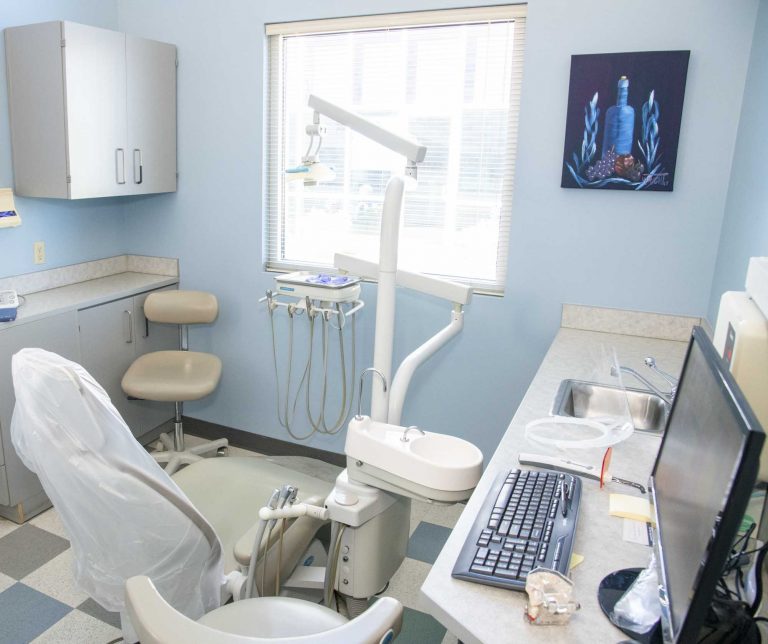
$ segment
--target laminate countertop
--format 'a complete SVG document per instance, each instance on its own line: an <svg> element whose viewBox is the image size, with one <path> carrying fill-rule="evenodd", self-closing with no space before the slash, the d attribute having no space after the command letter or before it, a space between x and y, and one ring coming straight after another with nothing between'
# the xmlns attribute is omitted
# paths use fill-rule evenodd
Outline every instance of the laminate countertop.
<svg viewBox="0 0 768 644"><path fill-rule="evenodd" d="M609 492L641 496L637 489L614 483L601 490L597 481L583 478L582 498L573 552L585 556L584 562L572 569L570 576L574 583L574 599L582 605L567 626L532 626L523 617L527 594L458 580L450 577L454 564L484 500L498 474L519 467L517 455L521 452L544 453L547 448L525 440L525 426L531 421L548 415L561 381L568 378L615 384L610 372L614 351L619 363L639 371L663 389L669 388L643 365L644 356L653 355L660 367L674 374L681 370L688 342L561 328L558 333L460 518L421 588L420 599L423 607L465 643L545 642L549 643L598 642L617 642L626 638L602 613L597 600L599 582L607 575L622 568L647 566L652 548L622 540L623 519L608 515ZM614 447L611 474L646 485L660 444L660 436L635 432L630 438ZM627 381L627 386L636 387L638 383Z"/></svg>
<svg viewBox="0 0 768 644"><path fill-rule="evenodd" d="M178 283L179 277L135 272L123 272L111 275L24 295L24 300L18 310L16 321L0 323L0 331L11 327L72 310L79 310L142 293L151 290Z"/></svg>

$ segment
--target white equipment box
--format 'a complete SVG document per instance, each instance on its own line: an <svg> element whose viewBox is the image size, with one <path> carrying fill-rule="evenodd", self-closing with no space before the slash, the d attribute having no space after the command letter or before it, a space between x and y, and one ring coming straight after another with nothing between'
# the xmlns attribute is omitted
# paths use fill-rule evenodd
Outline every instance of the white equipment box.
<svg viewBox="0 0 768 644"><path fill-rule="evenodd" d="M768 258L751 258L746 282L747 292L730 291L722 295L715 331L713 343L720 354L730 366L730 370L762 426L768 431ZM768 481L768 449L764 449L761 460L759 480Z"/></svg>

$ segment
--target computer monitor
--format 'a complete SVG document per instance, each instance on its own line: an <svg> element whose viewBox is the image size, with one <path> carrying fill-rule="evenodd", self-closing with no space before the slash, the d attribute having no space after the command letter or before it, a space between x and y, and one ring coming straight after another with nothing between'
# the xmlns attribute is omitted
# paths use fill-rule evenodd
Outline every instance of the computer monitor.
<svg viewBox="0 0 768 644"><path fill-rule="evenodd" d="M678 389L651 478L651 487L656 523L656 547L662 609L662 636L668 642L697 642L700 631L756 481L764 433L724 363L701 327L695 327L689 346Z"/></svg>

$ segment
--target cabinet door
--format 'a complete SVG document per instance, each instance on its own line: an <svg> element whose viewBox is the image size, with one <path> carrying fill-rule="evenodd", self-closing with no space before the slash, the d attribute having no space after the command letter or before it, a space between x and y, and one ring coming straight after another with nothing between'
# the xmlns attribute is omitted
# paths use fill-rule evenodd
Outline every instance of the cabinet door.
<svg viewBox="0 0 768 644"><path fill-rule="evenodd" d="M52 351L70 360L79 361L77 330L77 321L75 312L68 312L35 321L16 325L0 331L0 426L8 487L8 505L14 505L41 493L42 488L36 476L25 467L17 455L12 444L10 434L11 419L15 402L11 372L11 359L14 353L25 347L37 347ZM0 497L6 496L0 492Z"/></svg>
<svg viewBox="0 0 768 644"><path fill-rule="evenodd" d="M134 319L133 298L130 297L78 311L80 338L81 363L104 389L134 434L140 433L139 416L134 407L130 404L121 386L122 377L134 359L136 336L134 328Z"/></svg>
<svg viewBox="0 0 768 644"><path fill-rule="evenodd" d="M141 194L176 191L176 46L126 35L127 114L128 145L126 168L129 194Z"/></svg>
<svg viewBox="0 0 768 644"><path fill-rule="evenodd" d="M66 124L71 198L100 197L127 194L130 166L127 145L125 35L121 33L74 23L64 22L64 68L66 95Z"/></svg>

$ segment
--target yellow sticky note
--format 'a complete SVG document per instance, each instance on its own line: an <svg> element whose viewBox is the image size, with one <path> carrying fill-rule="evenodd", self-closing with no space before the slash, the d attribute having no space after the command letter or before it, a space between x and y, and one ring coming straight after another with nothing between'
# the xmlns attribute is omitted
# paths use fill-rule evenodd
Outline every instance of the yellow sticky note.
<svg viewBox="0 0 768 644"><path fill-rule="evenodd" d="M609 515L645 522L649 522L652 520L651 515L651 508L649 499L621 494L611 494L609 500Z"/></svg>
<svg viewBox="0 0 768 644"><path fill-rule="evenodd" d="M584 556L576 553L572 553L570 561L570 565L569 567L571 570L583 562L585 558Z"/></svg>

